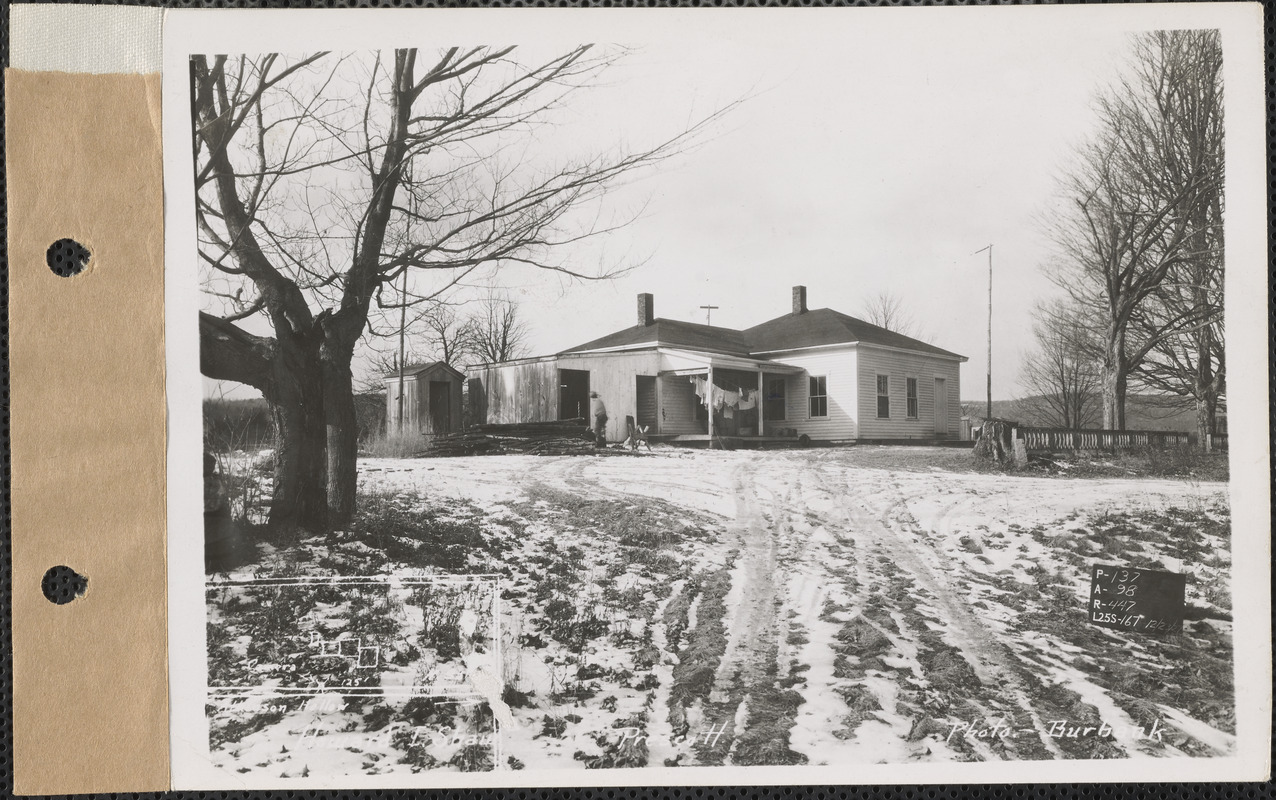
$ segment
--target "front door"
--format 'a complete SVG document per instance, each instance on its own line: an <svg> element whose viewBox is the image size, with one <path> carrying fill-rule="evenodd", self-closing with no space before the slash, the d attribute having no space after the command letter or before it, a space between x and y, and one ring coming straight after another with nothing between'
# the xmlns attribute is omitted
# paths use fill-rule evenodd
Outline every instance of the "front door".
<svg viewBox="0 0 1276 800"><path fill-rule="evenodd" d="M948 434L948 398L945 378L935 378L934 423L935 434Z"/></svg>
<svg viewBox="0 0 1276 800"><path fill-rule="evenodd" d="M657 429L656 425L657 413L656 388L656 378L652 376L637 375L636 380L636 423L639 427L648 426L651 433L655 433Z"/></svg>

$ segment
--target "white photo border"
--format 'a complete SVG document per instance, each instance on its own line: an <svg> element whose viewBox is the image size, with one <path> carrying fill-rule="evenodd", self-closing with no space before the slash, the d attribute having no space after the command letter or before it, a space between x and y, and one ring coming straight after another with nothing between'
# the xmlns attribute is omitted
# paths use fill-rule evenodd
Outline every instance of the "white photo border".
<svg viewBox="0 0 1276 800"><path fill-rule="evenodd" d="M165 144L166 335L167 335L169 592L169 680L171 693L171 767L174 790L301 789L336 788L319 777L247 781L211 768L204 710L207 674L202 546L201 381L197 316L200 299L196 265L188 58L197 53L310 52L324 48L349 51L448 42L686 41L690 45L708 36L800 47L835 43L846 26L866 26L882 35L960 36L963 28L1046 26L1058 36L1085 35L1096 27L1133 31L1211 27L1222 32L1226 89L1226 322L1229 335L1228 411L1233 434L1230 439L1237 755L1217 758L1158 758L1145 760L883 764L797 767L701 767L419 774L409 787L401 777L368 776L351 781L348 788L488 787L489 786L787 785L787 784L1264 781L1270 774L1271 676L1266 127L1263 8L1259 3L1111 4L1101 6L930 7L833 9L454 9L400 10L171 10L165 14L162 130Z"/></svg>

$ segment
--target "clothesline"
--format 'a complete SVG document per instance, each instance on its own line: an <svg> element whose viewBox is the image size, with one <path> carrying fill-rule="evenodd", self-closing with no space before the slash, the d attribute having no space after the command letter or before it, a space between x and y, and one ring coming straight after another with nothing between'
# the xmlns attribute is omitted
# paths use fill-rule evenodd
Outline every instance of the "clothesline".
<svg viewBox="0 0 1276 800"><path fill-rule="evenodd" d="M690 380L702 405L712 409L716 413L721 413L727 419L733 418L735 411L749 410L756 407L756 390L745 389L735 390L724 389L715 385L709 386L707 380L698 376L691 376Z"/></svg>

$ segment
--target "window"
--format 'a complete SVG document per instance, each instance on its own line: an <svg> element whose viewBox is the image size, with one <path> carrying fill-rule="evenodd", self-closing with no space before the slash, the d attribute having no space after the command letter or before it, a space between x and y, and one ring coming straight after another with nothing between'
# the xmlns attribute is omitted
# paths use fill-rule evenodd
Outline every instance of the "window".
<svg viewBox="0 0 1276 800"><path fill-rule="evenodd" d="M908 419L917 419L919 415L918 410L918 383L917 378L906 378L906 410Z"/></svg>
<svg viewBox="0 0 1276 800"><path fill-rule="evenodd" d="M877 418L890 418L889 375L879 375L876 378L877 406Z"/></svg>
<svg viewBox="0 0 1276 800"><path fill-rule="evenodd" d="M809 414L811 418L828 416L827 393L827 376L810 376L809 381Z"/></svg>
<svg viewBox="0 0 1276 800"><path fill-rule="evenodd" d="M764 421L782 421L786 419L786 383L784 378L772 378L767 380L763 405Z"/></svg>

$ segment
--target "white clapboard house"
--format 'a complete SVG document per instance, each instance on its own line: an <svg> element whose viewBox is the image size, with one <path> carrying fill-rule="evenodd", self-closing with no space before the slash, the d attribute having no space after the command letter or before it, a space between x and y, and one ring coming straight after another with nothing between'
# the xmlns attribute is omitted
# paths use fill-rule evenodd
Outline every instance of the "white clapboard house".
<svg viewBox="0 0 1276 800"><path fill-rule="evenodd" d="M933 440L958 437L960 430L960 365L967 358L831 309L808 309L806 287L793 287L791 312L746 329L738 330L654 317L652 294L638 295L636 324L553 355L471 366L467 372L469 403L475 422L520 423L588 417L590 391L598 391L609 411L608 440L625 439L630 424L646 426L652 438L676 441L771 441L804 438L813 441Z"/></svg>

